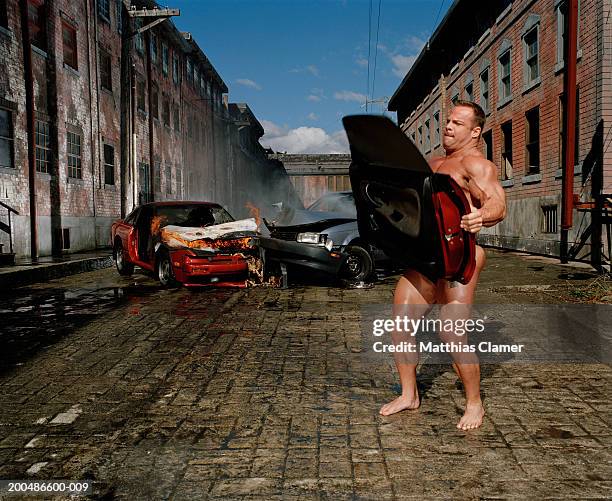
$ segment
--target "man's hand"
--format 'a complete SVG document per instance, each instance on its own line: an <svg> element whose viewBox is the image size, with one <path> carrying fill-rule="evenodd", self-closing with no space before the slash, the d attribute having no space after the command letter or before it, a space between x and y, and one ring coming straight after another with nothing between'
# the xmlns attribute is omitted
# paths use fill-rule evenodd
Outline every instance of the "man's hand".
<svg viewBox="0 0 612 501"><path fill-rule="evenodd" d="M464 215L461 220L461 228L471 233L476 233L480 231L483 226L484 216L482 209L476 209L474 208L471 213Z"/></svg>

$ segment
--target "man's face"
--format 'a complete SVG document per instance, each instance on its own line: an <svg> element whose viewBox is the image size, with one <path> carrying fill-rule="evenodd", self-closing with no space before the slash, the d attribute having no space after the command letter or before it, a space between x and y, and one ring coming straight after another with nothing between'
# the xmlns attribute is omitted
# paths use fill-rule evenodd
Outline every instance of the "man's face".
<svg viewBox="0 0 612 501"><path fill-rule="evenodd" d="M471 108L464 106L455 106L448 117L443 136L443 146L445 150L455 151L469 144L472 139L478 139L480 132L480 128L474 126L474 113Z"/></svg>

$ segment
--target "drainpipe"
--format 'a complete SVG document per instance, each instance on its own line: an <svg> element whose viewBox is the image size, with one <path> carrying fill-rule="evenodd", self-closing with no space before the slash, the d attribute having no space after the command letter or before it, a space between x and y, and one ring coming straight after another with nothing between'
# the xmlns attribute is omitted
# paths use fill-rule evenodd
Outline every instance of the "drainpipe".
<svg viewBox="0 0 612 501"><path fill-rule="evenodd" d="M93 88L95 83L96 92L97 94L98 84L97 61L97 44L95 48L96 53L93 55L95 68L95 82L92 82L92 71L91 66L92 56L90 38L91 38L90 27L90 4L89 0L85 0L86 21L87 49L88 56L87 61L87 66L89 85L89 103L90 111L89 115L90 127L91 155L92 169L91 173L92 179L92 201L94 229L94 247L98 248L96 225L96 197L95 174L97 160L100 156L95 154L97 149L99 153L99 144L94 131L94 119L92 115L93 105ZM93 1L95 11L93 14L95 30L96 32L95 36L97 41L97 0ZM99 133L99 105L97 109L98 121L98 135Z"/></svg>
<svg viewBox="0 0 612 501"><path fill-rule="evenodd" d="M151 53L151 34L150 30L147 30L145 39L146 47L146 54L147 60L146 64L147 80L148 104L148 118L149 140L149 156L150 160L149 171L149 189L150 201L154 201L154 197L156 186L155 187L154 146L154 129L152 109L152 76ZM158 100L158 107L159 105L159 98Z"/></svg>
<svg viewBox="0 0 612 501"><path fill-rule="evenodd" d="M568 0L568 22L567 51L566 72L564 82L564 88L566 104L564 150L564 166L562 190L561 240L560 244L561 263L568 263L568 234L573 222L573 196L575 137L576 101L576 65L577 43L578 0Z"/></svg>
<svg viewBox="0 0 612 501"><path fill-rule="evenodd" d="M28 168L29 190L30 226L30 248L31 258L34 262L38 260L38 244L37 221L36 192L35 137L34 87L33 80L32 57L32 51L30 39L28 12L28 4L27 0L20 0L21 18L22 42L24 53L24 68L26 99L26 113L28 144Z"/></svg>

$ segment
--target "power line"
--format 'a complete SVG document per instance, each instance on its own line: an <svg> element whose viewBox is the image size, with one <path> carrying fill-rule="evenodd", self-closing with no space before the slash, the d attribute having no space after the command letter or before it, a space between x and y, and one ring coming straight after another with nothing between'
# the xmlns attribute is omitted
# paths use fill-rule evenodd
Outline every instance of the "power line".
<svg viewBox="0 0 612 501"><path fill-rule="evenodd" d="M446 0L442 0L435 20L432 27L429 38L431 39L431 37L437 25L441 12Z"/></svg>
<svg viewBox="0 0 612 501"><path fill-rule="evenodd" d="M373 72L372 93L372 100L374 100L375 86L376 75L377 59L378 44L379 36L380 21L381 5L382 0L379 0L378 7L378 18L377 22L376 41L375 47L374 68Z"/></svg>

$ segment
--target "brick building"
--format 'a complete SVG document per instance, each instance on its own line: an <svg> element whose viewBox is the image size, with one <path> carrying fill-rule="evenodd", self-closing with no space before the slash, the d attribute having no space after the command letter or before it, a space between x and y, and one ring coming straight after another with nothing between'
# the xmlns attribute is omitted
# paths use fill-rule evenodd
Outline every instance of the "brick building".
<svg viewBox="0 0 612 501"><path fill-rule="evenodd" d="M50 255L109 246L110 223L140 203L151 200L202 199L224 203L234 213L243 213L244 171L254 171L247 161L233 162L242 154L231 150L241 143L237 138L252 126L256 132L262 128L249 110L252 120L238 126L229 111L226 85L191 34L180 32L154 1L124 2L120 0L8 0L0 1L0 144L0 202L15 209L19 214L12 214L11 234L16 255ZM259 156L257 175L267 176L266 165L283 182L277 163L263 161ZM0 230L0 243L8 247L9 235ZM0 205L0 222L7 223L7 210ZM33 154L34 173L30 171L29 151ZM153 26L147 26L157 19L166 19ZM250 203L261 204L265 201L254 199Z"/></svg>
<svg viewBox="0 0 612 501"><path fill-rule="evenodd" d="M290 180L306 208L321 196L328 192L350 190L349 169L352 157L348 154L296 154L276 153L272 157L282 162Z"/></svg>
<svg viewBox="0 0 612 501"><path fill-rule="evenodd" d="M564 83L566 64L567 0L495 0L476 3L465 0L456 0L391 99L388 108L397 112L399 125L427 157L443 155L441 140L448 111L457 98L479 102L488 116L481 140L482 152L497 165L500 179L508 198L508 216L504 222L479 234L480 242L492 245L559 256L564 128ZM610 45L609 2L604 0L579 0L577 68L577 103L574 193L580 194L582 202L612 191L612 151L603 150L601 132L609 132L612 116L612 87L610 81ZM573 227L569 234L570 243L579 240L591 223L591 212L574 210ZM590 239L577 256L584 257L590 253Z"/></svg>

